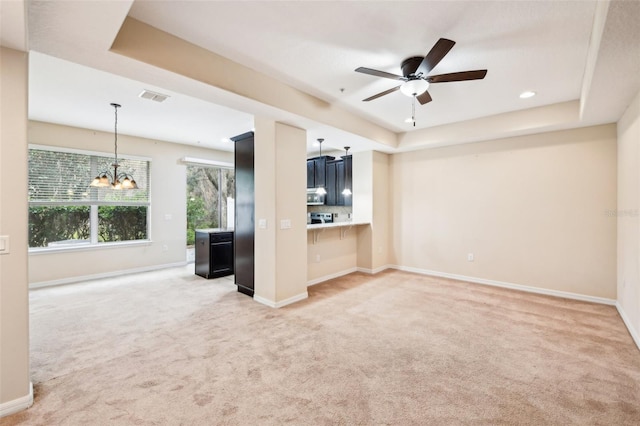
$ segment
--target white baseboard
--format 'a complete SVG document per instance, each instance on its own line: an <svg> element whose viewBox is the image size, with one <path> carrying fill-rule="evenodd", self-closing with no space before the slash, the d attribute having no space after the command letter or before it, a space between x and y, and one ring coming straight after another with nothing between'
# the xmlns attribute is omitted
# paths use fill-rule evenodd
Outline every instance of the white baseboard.
<svg viewBox="0 0 640 426"><path fill-rule="evenodd" d="M354 267L335 273L331 274L330 274L311 280L307 282L307 287L315 285L320 283L352 273L357 271L359 269Z"/></svg>
<svg viewBox="0 0 640 426"><path fill-rule="evenodd" d="M640 348L640 335L631 322L629 318L619 302L617 301L615 305L622 319L634 341L639 350Z"/></svg>
<svg viewBox="0 0 640 426"><path fill-rule="evenodd" d="M308 298L308 294L305 290L305 292L291 297L278 302L275 302L265 298L258 296L254 294L254 300L260 303L273 308L280 308L297 302Z"/></svg>
<svg viewBox="0 0 640 426"><path fill-rule="evenodd" d="M391 265L391 267L398 270L426 275L452 279L479 284L487 285L517 290L527 292L564 298L609 305L616 305L616 300L605 298L574 293L556 290L547 289L499 281L447 273L397 265Z"/></svg>
<svg viewBox="0 0 640 426"><path fill-rule="evenodd" d="M0 404L0 418L13 414L28 408L33 404L33 385L31 381L29 384L29 393L26 395L17 399Z"/></svg>
<svg viewBox="0 0 640 426"><path fill-rule="evenodd" d="M104 273L65 278L56 280L38 282L29 284L29 289L34 289L53 286L69 284L86 281L107 278L136 273L147 272L169 268L183 266L187 266L187 261L158 265L115 271L112 271Z"/></svg>
<svg viewBox="0 0 640 426"><path fill-rule="evenodd" d="M369 274L374 275L387 269L393 268L395 266L391 265L383 265L383 266L373 269L359 267L355 269L359 272L360 272Z"/></svg>

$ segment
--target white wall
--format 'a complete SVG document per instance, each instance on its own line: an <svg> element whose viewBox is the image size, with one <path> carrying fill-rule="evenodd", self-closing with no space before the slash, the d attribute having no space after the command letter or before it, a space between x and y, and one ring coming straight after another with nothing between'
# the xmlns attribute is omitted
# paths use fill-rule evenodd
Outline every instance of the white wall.
<svg viewBox="0 0 640 426"><path fill-rule="evenodd" d="M0 160L0 234L10 237L10 253L0 255L0 415L9 414L16 409L26 408L32 401L29 374L29 335L27 261L27 187L25 183L27 178L27 94L28 66L27 53L0 47Z"/></svg>
<svg viewBox="0 0 640 426"><path fill-rule="evenodd" d="M618 231L617 252L618 256L617 269L617 300L619 309L638 345L640 348L640 215L640 92L639 92L618 123L618 196L617 215Z"/></svg>
<svg viewBox="0 0 640 426"><path fill-rule="evenodd" d="M30 254L29 259L29 280L31 284L55 283L79 277L96 276L101 274L180 263L186 261L186 166L179 161L185 156L233 163L232 153L123 135L119 135L118 146L120 154L138 155L151 158L151 170L150 174L151 186L151 214L150 229L151 243L146 245L92 248L77 251ZM113 134L109 133L32 121L29 125L28 139L30 144L47 145L103 152L109 154L113 152Z"/></svg>
<svg viewBox="0 0 640 426"><path fill-rule="evenodd" d="M394 155L391 162L393 229L392 263L409 268L610 299L616 299L616 219L605 213L616 208L616 129L614 124L567 131L560 131ZM468 253L474 253L475 261L467 261Z"/></svg>

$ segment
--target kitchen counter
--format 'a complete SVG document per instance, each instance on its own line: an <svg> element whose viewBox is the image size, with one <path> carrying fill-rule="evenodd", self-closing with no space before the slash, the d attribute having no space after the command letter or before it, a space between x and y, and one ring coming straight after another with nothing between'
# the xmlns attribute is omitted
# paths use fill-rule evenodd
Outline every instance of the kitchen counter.
<svg viewBox="0 0 640 426"><path fill-rule="evenodd" d="M195 229L195 232L212 233L234 232L234 228L230 227L228 228L209 228L199 229Z"/></svg>
<svg viewBox="0 0 640 426"><path fill-rule="evenodd" d="M340 222L327 223L311 224L307 224L307 230L313 230L331 228L346 227L351 226L364 225L368 225L371 223L367 221L342 221Z"/></svg>
<svg viewBox="0 0 640 426"><path fill-rule="evenodd" d="M367 221L344 221L340 222L327 223L311 224L307 224L307 231L313 231L313 244L317 244L319 240L319 236L326 230L331 229L339 229L340 233L340 240L344 239L349 231L354 227L362 225L368 225L371 223Z"/></svg>

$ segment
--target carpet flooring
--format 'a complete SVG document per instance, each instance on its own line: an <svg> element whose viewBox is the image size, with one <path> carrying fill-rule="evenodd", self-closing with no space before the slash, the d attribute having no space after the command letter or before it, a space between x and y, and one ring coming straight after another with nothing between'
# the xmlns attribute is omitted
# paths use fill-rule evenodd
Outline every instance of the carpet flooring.
<svg viewBox="0 0 640 426"><path fill-rule="evenodd" d="M31 291L31 357L35 404L28 410L0 419L0 424L7 425L530 425L640 425L640 354L614 307L549 297L390 270L373 276L356 273L308 288L310 299L276 310L237 292L230 277L208 281L194 275L193 266Z"/></svg>

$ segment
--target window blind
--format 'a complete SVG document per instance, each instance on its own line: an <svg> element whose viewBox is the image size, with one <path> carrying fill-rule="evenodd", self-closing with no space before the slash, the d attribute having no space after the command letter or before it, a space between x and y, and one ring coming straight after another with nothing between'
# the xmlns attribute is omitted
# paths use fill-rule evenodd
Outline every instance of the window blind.
<svg viewBox="0 0 640 426"><path fill-rule="evenodd" d="M113 171L113 157L64 151L57 151L42 149L29 149L29 168L28 186L29 202L33 205L149 205L149 176L150 162L145 160L131 159L119 159L119 172L125 172L133 176L137 183L139 189L125 190L114 190L110 188L95 188L89 186L94 177L103 171L108 170Z"/></svg>

